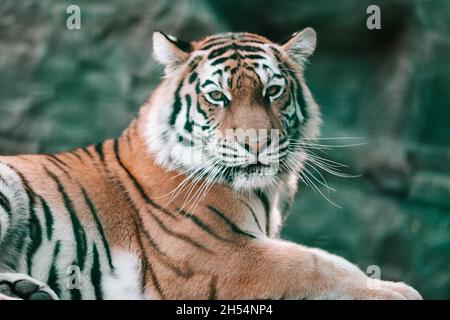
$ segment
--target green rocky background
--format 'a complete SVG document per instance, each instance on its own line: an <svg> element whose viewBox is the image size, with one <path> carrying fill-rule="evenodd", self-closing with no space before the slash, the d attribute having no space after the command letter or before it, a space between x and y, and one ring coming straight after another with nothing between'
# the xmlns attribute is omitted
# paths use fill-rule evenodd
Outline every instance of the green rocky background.
<svg viewBox="0 0 450 320"><path fill-rule="evenodd" d="M233 30L257 32L277 41L306 26L313 26L318 32L318 47L305 74L311 89L322 108L324 120L323 137L360 137L365 145L330 149L323 156L348 164L344 171L361 177L348 179L324 174L330 186L337 190L330 196L342 209L333 206L318 193L303 184L283 233L284 238L329 250L350 259L364 269L371 265L380 266L382 278L405 281L414 286L428 299L450 299L450 0L377 1L373 0L309 1L281 0L173 0L111 0L107 1L75 0L1 0L0 5L0 154L53 152L66 150L119 135L158 82L161 70L151 58L151 36L153 30L160 29L191 41L211 33ZM81 6L81 30L67 30L66 25L66 9L71 3ZM372 3L381 7L381 30L368 30L366 9ZM325 143L346 144L341 139Z"/></svg>

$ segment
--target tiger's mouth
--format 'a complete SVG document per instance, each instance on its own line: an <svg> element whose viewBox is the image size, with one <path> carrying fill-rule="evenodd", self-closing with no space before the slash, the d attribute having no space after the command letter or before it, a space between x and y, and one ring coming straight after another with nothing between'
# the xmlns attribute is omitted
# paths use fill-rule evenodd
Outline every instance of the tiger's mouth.
<svg viewBox="0 0 450 320"><path fill-rule="evenodd" d="M242 173L249 174L247 175L256 174L261 174L261 175L269 169L273 168L272 167L272 166L260 163L255 163L257 164L250 164L239 168L238 172L239 171Z"/></svg>
<svg viewBox="0 0 450 320"><path fill-rule="evenodd" d="M267 183L275 181L286 173L287 169L286 165L282 165L286 159L287 154L285 154L273 161L262 162L255 159L251 159L244 163L239 164L235 163L229 163L222 161L218 164L216 164L216 169L211 172L221 172L221 176L225 182L234 184L237 180L241 183L254 181L258 181L262 183L266 181Z"/></svg>
<svg viewBox="0 0 450 320"><path fill-rule="evenodd" d="M271 176L275 176L279 173L279 169L277 165L268 165L260 163L253 163L255 164L250 164L233 168L229 168L227 174L228 178L233 181L238 178L245 179L251 179L256 178L263 179Z"/></svg>
<svg viewBox="0 0 450 320"><path fill-rule="evenodd" d="M272 165L267 165L259 163L252 164L248 164L243 166L229 167L226 170L224 175L225 181L233 186L237 190L246 190L256 188L261 188L271 186L280 176L281 172L279 166L274 164Z"/></svg>

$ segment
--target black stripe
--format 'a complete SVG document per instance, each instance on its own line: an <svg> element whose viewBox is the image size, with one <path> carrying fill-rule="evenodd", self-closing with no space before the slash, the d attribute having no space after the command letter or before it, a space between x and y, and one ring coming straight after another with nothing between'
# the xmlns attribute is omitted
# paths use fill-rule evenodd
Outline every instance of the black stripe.
<svg viewBox="0 0 450 320"><path fill-rule="evenodd" d="M56 183L58 192L60 193L63 199L64 204L70 216L74 237L76 242L77 254L77 266L83 271L87 253L87 245L86 234L84 229L82 225L77 216L73 203L71 199L66 192L58 177L50 171L45 167L44 168L48 176Z"/></svg>
<svg viewBox="0 0 450 320"><path fill-rule="evenodd" d="M223 70L219 69L218 69L212 73L212 75L216 75L216 74L220 76L218 77L222 77L223 73Z"/></svg>
<svg viewBox="0 0 450 320"><path fill-rule="evenodd" d="M203 245L194 240L188 236L184 234L179 233L169 229L156 215L152 214L152 217L157 223L162 230L171 236L179 239L190 244L195 247L201 250L210 254L214 252L209 249Z"/></svg>
<svg viewBox="0 0 450 320"><path fill-rule="evenodd" d="M266 217L266 232L268 236L270 233L270 204L268 199L264 192L260 190L257 190L255 193L259 200L262 202L264 209Z"/></svg>
<svg viewBox="0 0 450 320"><path fill-rule="evenodd" d="M74 151L70 151L68 154L75 156L76 158L82 162L83 162L82 158L81 157L77 152L77 150L72 150Z"/></svg>
<svg viewBox="0 0 450 320"><path fill-rule="evenodd" d="M127 144L129 148L132 148L131 139L131 130L127 130L126 133L126 138ZM135 129L135 125L133 125L134 130Z"/></svg>
<svg viewBox="0 0 450 320"><path fill-rule="evenodd" d="M178 39L174 39L170 37L163 32L161 31L157 31L162 35L166 38L166 39L177 47L181 50L185 52L189 52L193 50L192 45L190 42L188 42Z"/></svg>
<svg viewBox="0 0 450 320"><path fill-rule="evenodd" d="M196 72L192 72L190 76L189 77L189 83L191 84L197 79L198 75L198 73Z"/></svg>
<svg viewBox="0 0 450 320"><path fill-rule="evenodd" d="M175 123L178 115L180 113L182 106L180 95L180 92L183 85L183 83L181 80L175 92L174 101L173 105L172 106L172 112L170 117L169 124L173 127Z"/></svg>
<svg viewBox="0 0 450 320"><path fill-rule="evenodd" d="M273 46L270 46L270 48L272 51L275 57L279 64L280 62L281 64L282 58L282 54L280 50L277 50L279 49ZM283 68L285 67L281 68L279 69L285 69Z"/></svg>
<svg viewBox="0 0 450 320"><path fill-rule="evenodd" d="M197 110L204 118L206 121L208 118L208 116L206 112L201 108L200 104L200 100L197 95ZM198 81L196 85L196 90L197 94L200 92L199 87L200 85Z"/></svg>
<svg viewBox="0 0 450 320"><path fill-rule="evenodd" d="M169 268L178 276L185 278L190 278L194 275L193 271L189 268L188 270L181 270L180 267L176 266L173 262L169 261L170 257L164 252L161 249L149 233L144 231L145 232L143 232L146 237L148 242L153 249L162 259L160 257L160 261L166 265Z"/></svg>
<svg viewBox="0 0 450 320"><path fill-rule="evenodd" d="M61 293L61 288L60 288L58 272L57 267L57 261L60 250L60 240L58 240L55 245L53 252L53 256L52 261L49 272L47 283L49 286L55 293L58 297Z"/></svg>
<svg viewBox="0 0 450 320"><path fill-rule="evenodd" d="M208 55L207 59L211 60L220 56L230 51L234 48L234 45L230 45L222 47L221 47L211 51Z"/></svg>
<svg viewBox="0 0 450 320"><path fill-rule="evenodd" d="M261 52L266 53L264 52L266 51L261 48L255 46L245 45L239 45L235 43L232 44L227 46L220 47L210 52L209 56L208 54L208 59L211 59L210 60L222 55L231 50L237 50L245 52Z"/></svg>
<svg viewBox="0 0 450 320"><path fill-rule="evenodd" d="M297 129L300 124L300 120L298 117L296 107L297 109L297 105L295 102L294 92L295 92L294 86L294 82L291 82L290 87L291 93L289 99L287 103L291 104L294 99L294 111L292 115L293 116L287 117L288 122L289 120L289 125L292 121L292 124L288 127L289 129L293 128Z"/></svg>
<svg viewBox="0 0 450 320"><path fill-rule="evenodd" d="M246 59L259 60L267 60L267 58L263 56L256 54L241 55L237 50L233 54L226 56L218 58L211 63L211 66L215 66L219 64L223 63L229 60L242 60ZM231 74L233 74L233 72L231 69Z"/></svg>
<svg viewBox="0 0 450 320"><path fill-rule="evenodd" d="M34 216L35 208L35 198L36 194L31 187L29 183L22 173L20 172L11 165L8 164L8 167L12 169L20 178L22 183L24 186L29 202L29 213L30 215L29 220L33 214ZM16 252L22 252L23 247L25 246L27 236L24 232L23 237L19 238L18 243L16 246ZM29 244L27 249L29 248L31 244ZM16 266L12 266L13 270ZM30 227L29 225L28 228Z"/></svg>
<svg viewBox="0 0 450 320"><path fill-rule="evenodd" d="M2 193L0 191L0 207L1 207L5 210L9 217L11 217L11 208L10 203L6 196Z"/></svg>
<svg viewBox="0 0 450 320"><path fill-rule="evenodd" d="M153 267L147 256L141 237L142 234L145 234L145 232L142 228L142 221L138 210L135 205L133 200L125 193L129 202L132 205L134 214L132 215L135 229L137 237L139 247L143 255L142 263L141 282L141 292L144 293L147 284L146 279L147 281L147 272L149 272L152 279L152 282L157 292L162 299L164 299L164 294L158 279L156 275ZM124 191L126 190L124 186L119 182L121 186Z"/></svg>
<svg viewBox="0 0 450 320"><path fill-rule="evenodd" d="M29 245L27 249L27 266L28 274L32 276L32 262L34 256L42 243L42 228L35 212L34 205L33 206L33 210L30 210L30 214L28 224L29 222L29 233L30 241Z"/></svg>
<svg viewBox="0 0 450 320"><path fill-rule="evenodd" d="M112 257L110 252L110 248L101 222L98 215L97 210L95 206L92 201L83 187L81 187L84 199L93 217L103 245L105 250L109 265L111 270L115 270L112 262Z"/></svg>
<svg viewBox="0 0 450 320"><path fill-rule="evenodd" d="M206 50L210 49L215 46L221 45L229 43L229 41L225 41L221 40L217 41L217 40L215 41L210 43L210 42L205 43L199 50Z"/></svg>
<svg viewBox="0 0 450 320"><path fill-rule="evenodd" d="M93 247L93 262L90 275L91 277L91 281L94 287L94 289L96 300L103 300L103 291L101 285L102 278L102 274L100 269L99 254L96 246L94 242Z"/></svg>
<svg viewBox="0 0 450 320"><path fill-rule="evenodd" d="M105 158L104 149L104 142L100 142L102 143L99 143L94 146L94 150L96 151L100 158L101 162L104 162Z"/></svg>
<svg viewBox="0 0 450 320"><path fill-rule="evenodd" d="M273 75L272 73L272 78L284 79L283 78L283 76L279 74L274 73Z"/></svg>
<svg viewBox="0 0 450 320"><path fill-rule="evenodd" d="M120 180L116 181L118 187L119 187L133 210L132 216L137 240L139 248L142 254L141 260L140 277L140 281L141 293L144 294L146 285L147 277L147 273L150 272L152 277L153 281L157 281L157 277L153 274L153 270L149 261L142 242L141 235L142 231L135 217L140 215L137 208L133 201L128 194L125 187L123 185ZM160 289L159 283L154 284L162 298L163 297L162 292ZM107 166L105 162L104 170L109 174ZM84 152L90 154L88 150L85 149ZM93 160L95 158L91 157Z"/></svg>
<svg viewBox="0 0 450 320"><path fill-rule="evenodd" d="M264 70L268 70L271 71L271 72L273 76L277 75L278 76L275 71L269 66L267 64L263 63L262 66ZM282 76L280 76L278 77L282 78Z"/></svg>
<svg viewBox="0 0 450 320"><path fill-rule="evenodd" d="M214 275L211 280L210 284L209 295L209 300L217 300L217 288L218 276L216 275Z"/></svg>
<svg viewBox="0 0 450 320"><path fill-rule="evenodd" d="M146 194L144 190L137 180L125 166L122 161L120 157L119 140L115 139L114 142L114 151L116 160L120 167L124 170L128 177L132 182L134 186L138 191L145 202L146 202L155 208L164 212L169 216L176 219L176 218L172 213L158 205L149 198ZM170 235L186 242L196 247L197 248L212 254L212 251L201 244L195 241L189 237L185 235L169 230L161 220L157 216L150 212L153 219L157 222L161 229ZM157 278L150 261L146 258L146 265L149 269L152 279L154 285L160 296L164 297L162 289ZM142 230L142 222L140 222L140 216L137 222L135 216L135 225L138 230ZM139 216L139 212L136 209L137 216ZM148 236L149 236L145 231L141 231ZM145 249L142 247L144 253L145 255Z"/></svg>
<svg viewBox="0 0 450 320"><path fill-rule="evenodd" d="M192 213L184 211L185 210L179 209L178 210L184 217L189 219L194 223L201 229L216 239L225 242L232 243L235 241L228 239L224 238L219 235L216 233L200 219Z"/></svg>
<svg viewBox="0 0 450 320"><path fill-rule="evenodd" d="M81 148L78 150L80 150L87 155L90 159L95 160L95 159L94 155L90 152L88 148Z"/></svg>
<svg viewBox="0 0 450 320"><path fill-rule="evenodd" d="M211 66L217 66L215 65L221 64L229 60L236 60L241 56L236 52L234 52L234 53L228 56L223 57L219 58L218 58L211 63Z"/></svg>
<svg viewBox="0 0 450 320"><path fill-rule="evenodd" d="M306 102L304 97L302 88L299 82L297 80L297 83L298 87L296 91L296 95L301 112L304 118L303 121L306 121L308 118L308 113L306 109Z"/></svg>
<svg viewBox="0 0 450 320"><path fill-rule="evenodd" d="M124 170L128 177L132 182L134 186L138 191L140 195L144 200L146 203L159 210L163 212L170 217L175 220L177 220L177 217L171 213L171 212L166 209L162 207L151 199L148 196L141 185L139 183L135 177L128 169L123 163L120 157L119 144L119 140L115 139L117 140L114 140L114 150L115 158L118 163L123 170Z"/></svg>
<svg viewBox="0 0 450 320"><path fill-rule="evenodd" d="M133 220L138 242L138 244L143 256L142 258L141 285L141 293L144 293L147 283L147 272L149 272L151 276L153 284L157 292L162 299L164 299L164 295L160 284L158 278L157 278L151 263L148 258L142 241L141 236L144 232L142 229L142 224L139 223L140 219L139 213L132 199L127 196L128 199L132 206L134 210Z"/></svg>
<svg viewBox="0 0 450 320"><path fill-rule="evenodd" d="M222 41L227 40L225 41L229 41L233 38L229 35L231 34L218 34L211 36L205 41L204 40L204 44L208 44L212 42L219 41L219 40Z"/></svg>
<svg viewBox="0 0 450 320"><path fill-rule="evenodd" d="M243 40L247 38L256 39L260 40L261 38L261 36L252 33L246 32L241 32L237 33L237 40L239 41ZM233 39L235 39L235 35L233 35Z"/></svg>
<svg viewBox="0 0 450 320"><path fill-rule="evenodd" d="M50 156L47 156L47 160L49 161L59 169L64 172L65 175L70 179L71 179L71 177L68 171L64 168Z"/></svg>
<svg viewBox="0 0 450 320"><path fill-rule="evenodd" d="M50 208L45 200L41 197L40 196L41 203L43 210L46 223L47 236L48 240L51 240L53 235L53 225L54 221L52 213Z"/></svg>
<svg viewBox="0 0 450 320"><path fill-rule="evenodd" d="M207 204L208 209L209 209L224 221L230 228L233 232L242 236L246 236L252 238L256 238L255 236L244 231L239 228L239 227L226 217L224 213L223 213L218 209L212 206L208 205Z"/></svg>
<svg viewBox="0 0 450 320"><path fill-rule="evenodd" d="M146 260L146 265L149 270L152 280L154 287L155 285L156 290L161 298L161 299L165 299L165 296L163 292L160 284L158 279L157 278L153 267L150 261Z"/></svg>
<svg viewBox="0 0 450 320"><path fill-rule="evenodd" d="M267 44L267 43L254 39L241 39L243 40L238 40L239 43L243 43L256 44Z"/></svg>
<svg viewBox="0 0 450 320"><path fill-rule="evenodd" d="M239 69L239 65L238 67L234 67L234 68L230 70L231 75L235 75ZM228 80L228 84L231 88L231 83L232 79L230 77Z"/></svg>
<svg viewBox="0 0 450 320"><path fill-rule="evenodd" d="M244 204L248 209L251 213L254 220L257 225L258 229L263 233L265 232L262 229L260 224L254 211L249 204L242 200L239 201Z"/></svg>
<svg viewBox="0 0 450 320"><path fill-rule="evenodd" d="M35 213L35 209L36 195L25 178L21 173L14 169L17 174L18 174L22 181L25 187L26 192L29 199L29 207L28 230L28 236L30 240L26 249L27 255L26 253L27 266L28 274L32 275L32 260L34 256L42 241L42 229L40 225L39 221ZM22 242L22 246L23 244L26 242Z"/></svg>
<svg viewBox="0 0 450 320"><path fill-rule="evenodd" d="M261 60L266 60L267 58L263 56L256 54L248 54L250 55L245 55L241 57L244 59Z"/></svg>
<svg viewBox="0 0 450 320"><path fill-rule="evenodd" d="M53 159L62 165L66 167L70 167L67 164L56 155L47 155L47 157L49 157Z"/></svg>
<svg viewBox="0 0 450 320"><path fill-rule="evenodd" d="M135 232L139 248L142 254L141 261L142 262L141 267L141 280L140 278L141 293L144 294L146 285L148 271L151 273L152 279L157 279L154 273L148 258L142 242L141 235L143 233L142 228L142 224L141 219L139 215L139 212L133 200L131 199L126 191L126 189L120 181L117 181L118 185L121 189L132 209L134 214L131 215L133 220ZM156 283L155 286L158 290L158 292L162 297L162 292L160 289L159 283Z"/></svg>
<svg viewBox="0 0 450 320"><path fill-rule="evenodd" d="M195 69L196 69L201 60L203 59L202 56L198 56L196 57L191 61L189 63L190 72L191 72Z"/></svg>
<svg viewBox="0 0 450 320"><path fill-rule="evenodd" d="M192 132L192 121L190 120L190 116L191 100L192 102L191 97L189 94L185 96L186 104L187 108L186 113L186 120L184 128L189 132Z"/></svg>
<svg viewBox="0 0 450 320"><path fill-rule="evenodd" d="M244 67L246 70L256 73L256 72L255 68L251 65L245 64ZM251 79L254 84L257 85L261 82L259 82L253 79ZM258 80L260 81L259 78Z"/></svg>
<svg viewBox="0 0 450 320"><path fill-rule="evenodd" d="M294 94L298 104L300 108L300 110L303 116L305 121L308 119L308 113L306 109L306 103L301 85L294 72L288 69L287 71L290 76L294 82L296 87L294 92L291 93Z"/></svg>
<svg viewBox="0 0 450 320"><path fill-rule="evenodd" d="M210 84L214 84L212 85L216 84L212 81L208 79L209 80L205 80L205 82L200 86L203 88Z"/></svg>

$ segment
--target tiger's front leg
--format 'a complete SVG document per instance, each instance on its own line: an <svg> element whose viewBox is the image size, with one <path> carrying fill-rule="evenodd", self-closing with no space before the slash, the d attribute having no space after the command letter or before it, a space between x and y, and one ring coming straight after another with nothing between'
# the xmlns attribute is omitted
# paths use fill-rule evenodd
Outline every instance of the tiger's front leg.
<svg viewBox="0 0 450 320"><path fill-rule="evenodd" d="M222 261L224 270L223 275L219 278L217 298L222 299L246 299L250 298L277 299L410 299L414 300L423 298L417 291L403 283L399 283L370 279L358 268L343 258L328 253L319 249L312 249L288 242L268 239L266 240L252 240L244 247Z"/></svg>

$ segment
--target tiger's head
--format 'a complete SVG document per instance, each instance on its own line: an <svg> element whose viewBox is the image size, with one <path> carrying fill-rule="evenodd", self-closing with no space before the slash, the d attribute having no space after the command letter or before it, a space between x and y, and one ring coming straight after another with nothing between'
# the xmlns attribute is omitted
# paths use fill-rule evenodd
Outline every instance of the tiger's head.
<svg viewBox="0 0 450 320"><path fill-rule="evenodd" d="M300 141L317 138L321 122L318 107L304 81L303 72L306 60L314 51L316 44L316 34L313 29L308 28L293 34L284 44L276 44L261 36L249 33L226 33L211 36L199 41L185 42L156 31L153 36L154 57L165 67L165 77L150 99L150 110L146 117L146 140L150 151L156 155L157 162L164 167L180 171L193 178L204 178L214 182L227 184L239 191L269 187L303 168L305 157Z"/></svg>

